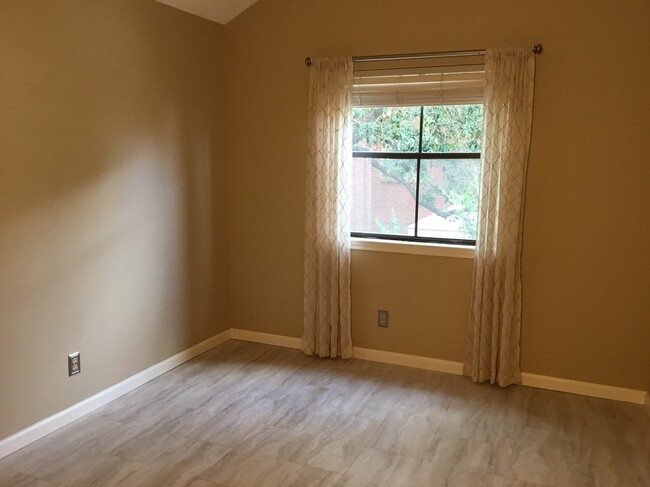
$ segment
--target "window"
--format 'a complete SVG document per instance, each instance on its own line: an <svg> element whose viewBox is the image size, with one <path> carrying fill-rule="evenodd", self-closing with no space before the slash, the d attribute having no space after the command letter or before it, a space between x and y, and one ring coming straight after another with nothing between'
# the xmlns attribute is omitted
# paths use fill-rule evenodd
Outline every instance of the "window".
<svg viewBox="0 0 650 487"><path fill-rule="evenodd" d="M483 104L470 104L418 106L358 106L353 109L353 165L352 236L463 245L474 245L476 237L480 175L480 158L483 122Z"/></svg>
<svg viewBox="0 0 650 487"><path fill-rule="evenodd" d="M482 55L425 61L413 59L355 63L353 94L353 167L352 236L371 238L464 245L475 245L481 166L480 162L483 122L484 62Z"/></svg>

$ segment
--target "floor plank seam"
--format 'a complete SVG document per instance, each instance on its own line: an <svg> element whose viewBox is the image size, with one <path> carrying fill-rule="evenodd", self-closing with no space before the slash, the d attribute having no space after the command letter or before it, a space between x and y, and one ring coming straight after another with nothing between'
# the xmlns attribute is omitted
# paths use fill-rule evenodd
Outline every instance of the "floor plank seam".
<svg viewBox="0 0 650 487"><path fill-rule="evenodd" d="M81 480L87 485L118 483L126 487L141 485L186 485L195 479L235 487L275 487L290 482L299 485L372 487L385 486L422 487L435 481L490 487L509 480L523 486L525 481L553 487L583 485L585 479L598 485L650 486L650 425L643 409L624 403L522 387L503 390L469 384L462 378L425 370L365 361L314 361L297 351L259 344L227 342L210 351L0 461L0 486L4 469L46 482ZM65 445L75 445L76 464L56 464Z"/></svg>

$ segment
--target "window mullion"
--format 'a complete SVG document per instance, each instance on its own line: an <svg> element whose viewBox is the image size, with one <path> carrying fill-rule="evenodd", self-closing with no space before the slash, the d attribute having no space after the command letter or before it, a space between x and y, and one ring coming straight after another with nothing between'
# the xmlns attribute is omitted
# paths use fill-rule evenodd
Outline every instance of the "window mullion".
<svg viewBox="0 0 650 487"><path fill-rule="evenodd" d="M417 239L418 235L419 206L420 184L420 179L421 157L423 145L423 105L420 108L420 116L419 139L418 156L417 160L416 175L416 187L415 210L414 235Z"/></svg>

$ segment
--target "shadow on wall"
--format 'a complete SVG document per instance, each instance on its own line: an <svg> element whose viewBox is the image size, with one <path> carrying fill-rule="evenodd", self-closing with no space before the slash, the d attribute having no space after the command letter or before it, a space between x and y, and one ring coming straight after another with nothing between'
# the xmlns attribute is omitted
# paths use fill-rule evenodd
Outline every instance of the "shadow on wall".
<svg viewBox="0 0 650 487"><path fill-rule="evenodd" d="M0 369L15 371L1 376L0 439L215 333L215 315L225 317L226 277L213 273L214 260L225 257L225 234L213 238L213 221L222 222L225 205L214 199L214 184L223 184L211 173L213 165L220 164L218 104L205 101L220 82L219 60L208 70L205 45L221 42L219 27L152 2L70 0L54 3L7 1L0 6L0 179ZM82 350L82 374L69 382L62 364L67 353Z"/></svg>

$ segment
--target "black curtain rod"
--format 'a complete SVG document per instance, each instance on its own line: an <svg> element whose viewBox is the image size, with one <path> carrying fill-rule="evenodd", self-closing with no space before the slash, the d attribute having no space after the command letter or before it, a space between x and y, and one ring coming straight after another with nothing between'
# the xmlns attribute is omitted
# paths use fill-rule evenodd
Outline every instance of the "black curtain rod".
<svg viewBox="0 0 650 487"><path fill-rule="evenodd" d="M422 53L401 54L370 56L357 56L352 58L353 62L387 61L400 60L413 60L420 59L441 58L452 57L475 56L485 55L486 51L485 49L477 49L473 50L437 52ZM542 44L536 44L531 47L533 53L540 54L543 52L543 48ZM312 57L305 57L305 65L309 67L312 63Z"/></svg>

